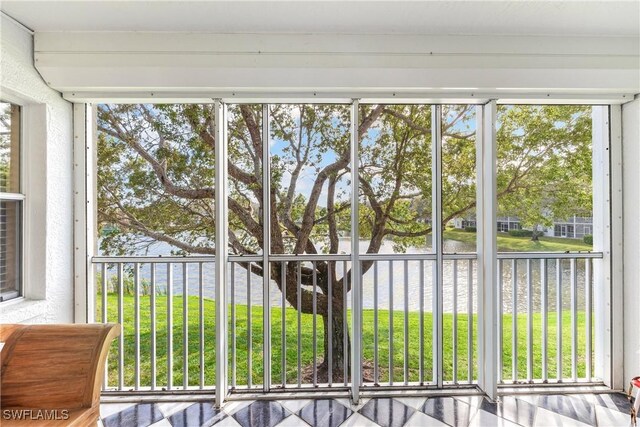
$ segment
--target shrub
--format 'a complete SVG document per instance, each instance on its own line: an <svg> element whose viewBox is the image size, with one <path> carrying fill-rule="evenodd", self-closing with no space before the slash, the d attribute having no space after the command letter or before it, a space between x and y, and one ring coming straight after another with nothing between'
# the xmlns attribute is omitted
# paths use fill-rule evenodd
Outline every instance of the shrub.
<svg viewBox="0 0 640 427"><path fill-rule="evenodd" d="M468 226L464 228L464 231L467 232L476 232L477 230L477 228L476 227L472 227Z"/></svg>
<svg viewBox="0 0 640 427"><path fill-rule="evenodd" d="M532 237L533 235L533 231L531 230L527 230L521 229L517 230L513 229L515 230L509 230L509 235L516 237Z"/></svg>
<svg viewBox="0 0 640 427"><path fill-rule="evenodd" d="M584 235L583 238L583 242L590 245L593 245L593 235Z"/></svg>
<svg viewBox="0 0 640 427"><path fill-rule="evenodd" d="M122 280L123 282L123 293L126 295L135 295L135 280L132 271L128 271L125 267ZM118 278L116 274L111 274L106 281L106 287L107 293L117 293L119 286ZM140 295L150 295L150 291L151 287L148 279L142 278L140 280ZM101 295L101 273L96 274L97 293ZM157 288L156 294L161 295L167 292L161 292Z"/></svg>

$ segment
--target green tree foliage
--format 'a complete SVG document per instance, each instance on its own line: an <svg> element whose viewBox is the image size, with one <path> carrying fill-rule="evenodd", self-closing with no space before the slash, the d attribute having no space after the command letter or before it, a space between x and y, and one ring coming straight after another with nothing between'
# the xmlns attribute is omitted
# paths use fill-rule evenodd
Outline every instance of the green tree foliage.
<svg viewBox="0 0 640 427"><path fill-rule="evenodd" d="M554 219L564 219L575 214L592 215L592 164L590 107L578 106L522 106L500 106L498 112L497 146L498 150L498 167L497 182L499 214L517 216L524 227L551 226Z"/></svg>
<svg viewBox="0 0 640 427"><path fill-rule="evenodd" d="M10 186L11 151L12 115L12 107L10 103L4 103L0 103L0 191L4 192L13 190Z"/></svg>

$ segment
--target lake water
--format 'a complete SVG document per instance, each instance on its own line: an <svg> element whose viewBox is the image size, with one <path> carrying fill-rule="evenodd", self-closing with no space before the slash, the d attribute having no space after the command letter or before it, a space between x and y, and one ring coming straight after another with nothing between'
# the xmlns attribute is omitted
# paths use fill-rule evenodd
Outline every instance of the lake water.
<svg viewBox="0 0 640 427"><path fill-rule="evenodd" d="M382 261L377 263L377 306L382 309L418 311L420 307L421 285L423 289L423 306L425 311L431 312L433 301L433 261L395 261ZM467 313L471 301L473 313L477 312L477 273L475 260L445 260L443 266L443 312L453 312L456 306L458 312ZM252 305L263 305L263 290L262 277L253 274L247 275L246 268L233 263L233 286L229 286L236 304L247 304L249 299ZM190 295L199 295L200 267L196 262L186 266L186 290L184 265L176 264L173 268L173 293L178 296L186 292ZM527 293L527 260L519 260L516 267L517 273L516 305L518 312L525 312L528 306ZM512 261L505 261L502 273L503 289L502 294L503 310L508 313L513 311L514 294L512 284ZM531 260L532 302L534 311L541 311L541 301L540 260ZM363 276L363 308L368 309L374 308L375 267L371 267ZM202 264L204 297L213 299L215 295L215 266L213 262ZM549 261L547 265L549 310L556 310L556 261ZM567 260L562 263L562 297L564 309L570 309L570 266ZM585 284L584 261L578 260L576 267L577 277L577 296L580 309L584 307ZM446 253L474 252L476 246L447 239L444 243ZM166 293L167 276L167 264L157 264L155 268L156 286L158 292ZM153 243L143 255L171 255L171 247L163 243ZM272 306L282 306L282 295L274 281L269 292ZM142 283L147 284L151 276L151 265L145 263L141 268ZM393 253L393 244L387 241L383 245L379 253ZM343 239L340 243L340 250L346 252L350 249L350 239ZM411 247L405 252L418 254L427 252L426 248ZM366 250L368 242L360 241L361 252ZM114 277L117 271L113 268L108 270L108 277ZM342 277L342 263L338 263L338 277ZM350 292L345 303L351 307ZM469 282L469 269L471 269L471 282Z"/></svg>

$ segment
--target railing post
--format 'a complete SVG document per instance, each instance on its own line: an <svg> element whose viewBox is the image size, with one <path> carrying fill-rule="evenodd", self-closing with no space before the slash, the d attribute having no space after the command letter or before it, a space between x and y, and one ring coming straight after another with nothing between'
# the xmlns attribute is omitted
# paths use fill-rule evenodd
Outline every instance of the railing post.
<svg viewBox="0 0 640 427"><path fill-rule="evenodd" d="M497 375L498 361L497 354L499 347L496 338L497 330L496 305L497 280L496 203L496 134L495 130L496 114L496 101L491 101L485 105L477 107L476 155L477 175L477 242L478 264L478 378L479 387L485 392L490 399L495 400L497 393Z"/></svg>
<svg viewBox="0 0 640 427"><path fill-rule="evenodd" d="M167 306L166 311L166 326L167 340L166 344L167 364L167 390L171 390L173 387L173 315L173 263L167 262L166 266L167 268L167 282L166 295L167 293L166 302ZM123 337L122 333L119 337Z"/></svg>
<svg viewBox="0 0 640 427"><path fill-rule="evenodd" d="M215 188L216 204L215 208L216 220L216 226L215 245L216 249L215 260L215 308L216 330L216 406L220 407L224 402L228 391L227 372L227 330L226 313L227 309L226 298L227 270L227 232L228 224L227 201L227 143L226 120L226 106L218 99L214 101L215 117L215 151L216 175Z"/></svg>
<svg viewBox="0 0 640 427"><path fill-rule="evenodd" d="M361 280L359 254L359 165L359 100L354 99L351 105L351 220L352 228L351 251L351 276L352 310L351 363L352 399L354 404L358 404L362 370L361 359L361 325Z"/></svg>

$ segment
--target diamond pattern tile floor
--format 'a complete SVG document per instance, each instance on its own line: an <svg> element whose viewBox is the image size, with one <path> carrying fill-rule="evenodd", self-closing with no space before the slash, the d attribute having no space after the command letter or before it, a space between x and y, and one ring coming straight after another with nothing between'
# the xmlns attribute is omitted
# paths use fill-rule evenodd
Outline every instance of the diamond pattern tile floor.
<svg viewBox="0 0 640 427"><path fill-rule="evenodd" d="M211 402L199 402L191 405L185 409L170 416L168 419L170 423L173 427L189 427L194 425L201 426L212 426L218 421L226 417L226 415L221 410L216 408Z"/></svg>
<svg viewBox="0 0 640 427"><path fill-rule="evenodd" d="M101 419L97 425L107 427L178 427L186 426L249 427L447 427L503 426L507 427L560 426L564 427L585 426L629 426L628 402L622 393L607 394L502 396L496 403L477 396L443 397L406 397L365 399L358 405L353 405L346 398L334 399L325 397L314 399L296 399L276 401L230 401L221 409L215 408L212 401L194 402L167 402L132 404L102 404L100 409Z"/></svg>
<svg viewBox="0 0 640 427"><path fill-rule="evenodd" d="M556 395L549 395L547 396L541 396L538 401L538 406L553 412L575 420L588 425L596 425L595 407L586 400L574 396Z"/></svg>
<svg viewBox="0 0 640 427"><path fill-rule="evenodd" d="M487 399L483 399L480 408L484 412L488 412L499 417L520 425L527 426L533 425L535 418L536 408L537 407L523 400L510 396L500 397L500 400L496 402L491 402Z"/></svg>
<svg viewBox="0 0 640 427"><path fill-rule="evenodd" d="M297 415L309 425L320 427L338 427L354 412L335 399L314 399L299 411Z"/></svg>
<svg viewBox="0 0 640 427"><path fill-rule="evenodd" d="M436 397L432 398L428 398L422 408L422 412L450 426L455 427L462 426L467 427L477 408L474 407L462 401L452 397Z"/></svg>
<svg viewBox="0 0 640 427"><path fill-rule="evenodd" d="M269 401L261 400L252 403L234 414L233 416L238 423L243 427L253 427L257 426L264 427L274 427L286 418L292 414L279 403L275 401Z"/></svg>
<svg viewBox="0 0 640 427"><path fill-rule="evenodd" d="M377 424L383 427L403 427L406 423L416 411L416 409L406 405L398 400L390 398L378 398L376 399L372 399L359 410L360 413Z"/></svg>
<svg viewBox="0 0 640 427"><path fill-rule="evenodd" d="M103 423L104 427L147 427L163 419L164 417L157 404L153 403L144 403L132 406L122 411L113 414L103 419Z"/></svg>

